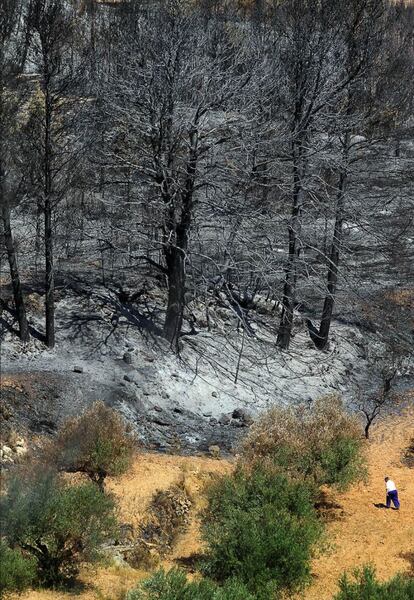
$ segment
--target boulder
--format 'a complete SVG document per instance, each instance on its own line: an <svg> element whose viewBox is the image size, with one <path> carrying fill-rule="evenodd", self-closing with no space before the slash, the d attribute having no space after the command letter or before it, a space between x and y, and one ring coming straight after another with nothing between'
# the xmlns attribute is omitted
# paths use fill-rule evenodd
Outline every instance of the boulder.
<svg viewBox="0 0 414 600"><path fill-rule="evenodd" d="M13 453L13 451L9 446L5 445L3 445L1 449L2 451L3 457L12 457Z"/></svg>
<svg viewBox="0 0 414 600"><path fill-rule="evenodd" d="M18 446L20 447L16 447L15 452L16 456L20 458L27 454L27 449L26 447L22 447Z"/></svg>
<svg viewBox="0 0 414 600"><path fill-rule="evenodd" d="M131 365L132 363L132 354L129 352L125 352L123 356L123 359L125 363Z"/></svg>
<svg viewBox="0 0 414 600"><path fill-rule="evenodd" d="M218 422L222 425L226 425L230 424L231 419L230 415L223 413L220 417Z"/></svg>
<svg viewBox="0 0 414 600"><path fill-rule="evenodd" d="M254 421L254 420L252 416L249 412L242 408L238 408L233 411L232 416L233 419L238 420L247 426L251 425Z"/></svg>

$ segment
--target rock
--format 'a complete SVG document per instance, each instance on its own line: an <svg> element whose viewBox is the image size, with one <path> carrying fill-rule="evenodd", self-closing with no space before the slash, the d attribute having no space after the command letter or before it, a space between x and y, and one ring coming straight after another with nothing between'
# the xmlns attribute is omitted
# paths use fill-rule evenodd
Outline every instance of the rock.
<svg viewBox="0 0 414 600"><path fill-rule="evenodd" d="M113 565L118 568L128 568L129 566L128 564L122 555L115 553L117 554L113 554L112 559Z"/></svg>
<svg viewBox="0 0 414 600"><path fill-rule="evenodd" d="M216 425L218 424L218 420L216 418L212 417L209 421L210 425Z"/></svg>
<svg viewBox="0 0 414 600"><path fill-rule="evenodd" d="M73 371L76 373L83 373L84 371L83 367L77 365L73 367Z"/></svg>
<svg viewBox="0 0 414 600"><path fill-rule="evenodd" d="M212 417L212 412L210 411L206 411L208 412L203 412L203 416L207 418Z"/></svg>
<svg viewBox="0 0 414 600"><path fill-rule="evenodd" d="M26 443L24 439L21 437L15 441L15 447L26 447Z"/></svg>
<svg viewBox="0 0 414 600"><path fill-rule="evenodd" d="M151 419L154 424L163 427L170 426L171 424L171 422L169 420L158 417L154 417Z"/></svg>
<svg viewBox="0 0 414 600"><path fill-rule="evenodd" d="M170 397L168 393L164 391L161 393L161 397L164 399L169 399Z"/></svg>
<svg viewBox="0 0 414 600"><path fill-rule="evenodd" d="M174 372L174 373L171 374L171 377L176 378L177 378L178 380L179 376L178 374Z"/></svg>
<svg viewBox="0 0 414 600"><path fill-rule="evenodd" d="M159 405L154 405L153 407L153 411L154 410L158 412L162 412L163 411L162 407L158 406Z"/></svg>
<svg viewBox="0 0 414 600"><path fill-rule="evenodd" d="M15 452L16 456L20 458L27 454L27 449L26 447L22 447L18 446L20 447L16 447Z"/></svg>
<svg viewBox="0 0 414 600"><path fill-rule="evenodd" d="M215 391L213 391L211 395L213 395L211 396L216 398L218 397L218 393Z"/></svg>
<svg viewBox="0 0 414 600"><path fill-rule="evenodd" d="M13 455L13 451L9 446L5 445L3 445L1 449L2 451L2 458L5 459L12 459Z"/></svg>
<svg viewBox="0 0 414 600"><path fill-rule="evenodd" d="M241 421L246 425L251 425L254 421L254 420L251 414L247 411L245 409L239 408L240 409L235 409L232 414L232 418Z"/></svg>
<svg viewBox="0 0 414 600"><path fill-rule="evenodd" d="M223 413L220 417L218 421L221 425L226 425L230 424L231 419L230 415L226 414Z"/></svg>
<svg viewBox="0 0 414 600"><path fill-rule="evenodd" d="M134 381L133 377L129 376L131 375L126 374L125 376L124 374L124 380L128 382L133 383Z"/></svg>
<svg viewBox="0 0 414 600"><path fill-rule="evenodd" d="M125 352L123 356L123 359L126 364L132 364L132 356L130 352Z"/></svg>
<svg viewBox="0 0 414 600"><path fill-rule="evenodd" d="M216 459L220 458L220 447L217 445L210 445L208 449L211 456L211 457Z"/></svg>

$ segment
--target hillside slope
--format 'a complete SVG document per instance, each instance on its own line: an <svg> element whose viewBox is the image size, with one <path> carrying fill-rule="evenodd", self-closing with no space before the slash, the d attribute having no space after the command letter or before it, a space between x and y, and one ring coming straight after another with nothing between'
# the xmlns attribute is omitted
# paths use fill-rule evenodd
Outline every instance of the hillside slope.
<svg viewBox="0 0 414 600"><path fill-rule="evenodd" d="M294 600L331 600L336 590L339 577L345 571L349 572L369 562L375 566L381 579L389 578L398 572L414 573L414 470L402 462L404 450L414 433L414 411L401 416L387 419L374 428L368 450L368 480L339 495L326 490L326 507L324 511L327 522L326 548L314 560L312 569L313 581L310 587ZM232 469L231 462L198 456L188 457L147 453L138 456L131 472L116 481L110 481L108 485L119 501L121 521L130 523L135 527L144 516L155 490L166 489L175 483L183 482L193 501L188 529L179 536L173 548L162 564L166 567L191 564L191 558L201 550L197 513L203 506L203 483L214 473L223 473ZM148 573L120 565L84 569L81 575L81 587L70 592L44 591L31 591L24 594L21 600L70 600L75 597L81 600L114 600L123 598L124 593ZM400 512L374 507L384 501L384 477L387 473L394 478L400 491L401 507Z"/></svg>

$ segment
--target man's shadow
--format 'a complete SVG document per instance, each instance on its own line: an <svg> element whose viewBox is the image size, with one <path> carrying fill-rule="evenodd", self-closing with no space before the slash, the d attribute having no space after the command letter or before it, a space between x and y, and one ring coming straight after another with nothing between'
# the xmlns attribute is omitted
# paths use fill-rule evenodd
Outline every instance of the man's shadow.
<svg viewBox="0 0 414 600"><path fill-rule="evenodd" d="M386 504L382 503L374 503L375 508L384 509L399 510L394 507L387 507Z"/></svg>

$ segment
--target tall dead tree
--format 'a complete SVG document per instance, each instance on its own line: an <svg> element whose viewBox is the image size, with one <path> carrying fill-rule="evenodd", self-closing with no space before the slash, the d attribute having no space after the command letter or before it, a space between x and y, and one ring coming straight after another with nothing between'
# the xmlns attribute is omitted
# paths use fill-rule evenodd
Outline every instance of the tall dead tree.
<svg viewBox="0 0 414 600"><path fill-rule="evenodd" d="M288 246L282 298L282 309L277 340L277 345L285 350L289 347L292 331L299 263L302 249L301 239L302 213L306 200L309 156L315 153L315 148L312 144L318 128L321 114L329 111L329 107L339 90L332 74L332 57L338 38L338 30L333 24L327 1L321 2L314 0L286 0L275 7L273 18L275 34L277 38L275 55L276 73L283 85L275 94L276 111L285 125L285 161L290 167L290 177L288 197L290 204L290 217L288 227Z"/></svg>
<svg viewBox="0 0 414 600"><path fill-rule="evenodd" d="M343 50L340 55L342 78L345 83L343 96L338 104L338 140L340 152L337 190L335 202L334 225L331 245L327 260L327 276L326 285L327 293L324 301L319 330L313 338L317 348L324 348L328 342L338 281L339 267L342 250L343 227L346 215L346 198L350 167L352 163L358 160L355 156L358 145L354 137L366 132L367 125L372 116L372 102L367 92L361 94L361 90L374 89L373 80L380 75L377 68L377 56L382 49L384 39L383 32L386 10L384 3L370 0L355 0L348 4L345 12L341 6L337 14L338 20L342 23L344 35L342 45Z"/></svg>
<svg viewBox="0 0 414 600"><path fill-rule="evenodd" d="M238 112L246 98L246 90L252 75L252 56L249 44L241 45L242 37L233 39L223 26L220 31L221 39L217 34L216 24L209 23L202 31L203 16L197 10L187 11L176 2L166 2L135 14L134 23L122 27L121 46L124 50L117 59L118 63L111 82L107 108L112 126L107 138L111 143L108 147L119 164L131 167L142 191L135 190L135 203L145 203L151 207L155 224L160 233L158 244L164 260L157 267L167 278L168 296L163 331L173 350L177 351L184 316L189 240L196 207L200 198L213 181L213 163L208 159L214 149L229 143L234 136L240 116Z"/></svg>
<svg viewBox="0 0 414 600"><path fill-rule="evenodd" d="M21 65L18 49L14 45L18 21L20 16L18 0L5 0L0 7L0 151L0 199L1 207L2 231L9 264L14 303L19 329L20 339L25 342L29 340L29 331L24 300L11 224L11 209L19 194L19 185L13 180L10 150L12 143L12 125L20 108L19 97L19 91L16 84Z"/></svg>
<svg viewBox="0 0 414 600"><path fill-rule="evenodd" d="M55 343L55 278L54 255L54 214L57 206L67 191L76 163L76 144L72 138L77 116L74 112L76 104L74 89L79 73L73 62L72 44L74 28L74 18L64 0L32 0L29 18L31 30L31 42L30 57L38 72L39 88L32 105L32 111L26 131L28 149L34 150L31 162L34 191L44 216L45 293L46 344L52 348Z"/></svg>

